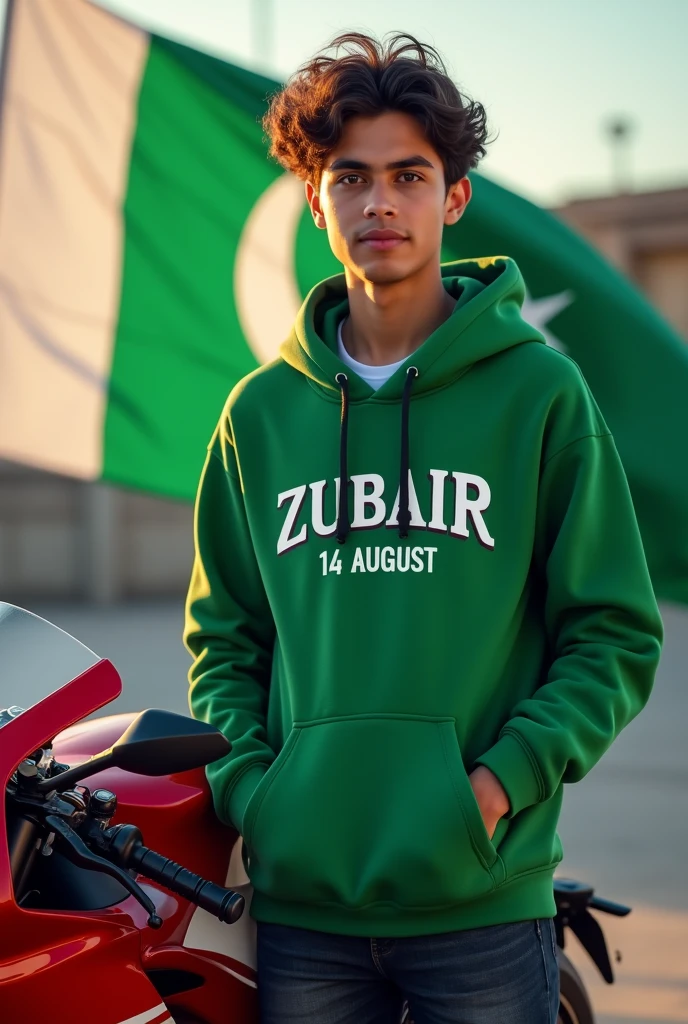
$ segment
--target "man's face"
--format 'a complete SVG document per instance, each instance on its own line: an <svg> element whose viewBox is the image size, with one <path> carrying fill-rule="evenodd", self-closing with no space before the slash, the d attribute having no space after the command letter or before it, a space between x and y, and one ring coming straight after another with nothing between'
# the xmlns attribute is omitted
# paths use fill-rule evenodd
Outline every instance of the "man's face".
<svg viewBox="0 0 688 1024"><path fill-rule="evenodd" d="M356 278L376 284L389 284L409 278L434 261L439 262L443 226L458 221L471 195L471 186L466 176L447 190L441 158L427 140L418 122L412 116L399 112L388 112L372 118L356 117L347 122L339 143L325 160L319 190L307 182L306 193L316 225L326 229L333 253Z"/></svg>

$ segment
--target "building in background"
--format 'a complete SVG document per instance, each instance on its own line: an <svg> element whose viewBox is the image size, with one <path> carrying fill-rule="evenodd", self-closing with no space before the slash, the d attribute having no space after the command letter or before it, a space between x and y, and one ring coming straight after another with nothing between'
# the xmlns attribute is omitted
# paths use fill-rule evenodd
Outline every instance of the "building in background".
<svg viewBox="0 0 688 1024"><path fill-rule="evenodd" d="M45 598L103 603L155 598L178 598L187 590L193 547L193 511L191 505L97 484L87 483L0 462L0 599L22 604ZM631 278L688 342L688 188L574 200L553 211L598 248L610 261Z"/></svg>
<svg viewBox="0 0 688 1024"><path fill-rule="evenodd" d="M601 251L606 258L634 281L673 326L688 340L688 187L659 191L621 194L590 199L573 200L553 211Z"/></svg>

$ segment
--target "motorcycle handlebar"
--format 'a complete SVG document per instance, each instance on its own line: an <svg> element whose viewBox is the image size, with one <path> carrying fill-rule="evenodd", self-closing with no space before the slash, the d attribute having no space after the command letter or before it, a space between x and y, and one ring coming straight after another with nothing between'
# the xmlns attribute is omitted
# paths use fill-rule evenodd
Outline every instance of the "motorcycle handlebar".
<svg viewBox="0 0 688 1024"><path fill-rule="evenodd" d="M587 905L592 909L597 910L616 916L625 916L631 912L631 908L597 896L593 896Z"/></svg>
<svg viewBox="0 0 688 1024"><path fill-rule="evenodd" d="M141 833L134 825L120 825L108 830L107 836L110 852L122 867L135 869L150 880L158 882L166 888L212 914L225 923L234 923L243 913L245 902L243 895L209 881L149 848L143 844Z"/></svg>
<svg viewBox="0 0 688 1024"><path fill-rule="evenodd" d="M243 911L245 901L242 895L209 881L145 846L141 845L134 852L129 865L151 880L158 881L168 889L183 897L214 915L222 922L232 923L238 919Z"/></svg>

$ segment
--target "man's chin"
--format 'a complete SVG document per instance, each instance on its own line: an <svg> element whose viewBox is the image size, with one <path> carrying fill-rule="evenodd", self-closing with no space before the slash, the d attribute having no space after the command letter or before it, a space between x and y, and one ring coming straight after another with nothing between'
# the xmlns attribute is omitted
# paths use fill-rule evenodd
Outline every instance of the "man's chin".
<svg viewBox="0 0 688 1024"><path fill-rule="evenodd" d="M413 275L415 268L392 261L381 261L372 262L364 266L357 267L355 272L362 280L372 284L380 285L400 283Z"/></svg>

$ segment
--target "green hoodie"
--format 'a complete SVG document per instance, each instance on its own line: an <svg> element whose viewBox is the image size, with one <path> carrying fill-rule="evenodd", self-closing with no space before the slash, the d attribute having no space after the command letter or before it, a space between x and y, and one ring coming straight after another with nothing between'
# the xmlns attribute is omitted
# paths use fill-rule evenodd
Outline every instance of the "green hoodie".
<svg viewBox="0 0 688 1024"><path fill-rule="evenodd" d="M336 326L348 309L343 275L326 280L310 292L278 359L248 375L232 390L209 447L196 504L196 558L187 603L185 642L195 660L190 672L192 714L222 729L233 745L229 755L207 768L217 814L244 836L244 864L254 889L250 915L257 920L357 936L411 936L554 915L552 875L563 855L557 828L565 783L580 781L645 704L652 688L663 631L628 487L614 442L576 363L552 348L520 317L525 285L515 261L499 256L443 265L444 285L458 301L454 312L376 392L337 358ZM511 805L490 840L467 775L480 763L495 772ZM338 480L350 480L340 505Z"/></svg>

